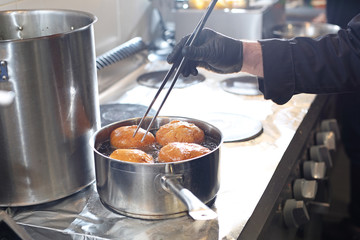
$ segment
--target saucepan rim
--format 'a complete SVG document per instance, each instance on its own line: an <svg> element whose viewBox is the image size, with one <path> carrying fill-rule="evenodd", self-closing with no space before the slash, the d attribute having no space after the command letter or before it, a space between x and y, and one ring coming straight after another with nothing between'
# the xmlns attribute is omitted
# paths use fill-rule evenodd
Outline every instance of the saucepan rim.
<svg viewBox="0 0 360 240"><path fill-rule="evenodd" d="M108 135L110 136L111 131L118 127L123 126L130 126L128 125L120 125L129 122L134 122L134 126L140 121L141 117L132 118L119 121L109 124L101 128L94 133L90 138L89 143L94 152L102 157L112 161L115 161L122 164L128 165L132 165L155 166L160 166L172 164L173 165L181 164L187 162L193 161L197 159L202 158L208 155L212 154L220 148L223 143L223 134L218 128L211 124L205 121L193 118L177 116L158 116L153 123L157 123L158 119L164 119L164 122L167 118L169 123L172 120L182 120L187 121L194 124L199 123L208 127L217 132L219 139L217 139L217 146L208 153L197 157L185 160L173 162L157 163L144 163L128 162L120 160L113 159L105 155L98 151L98 146L96 140L99 134L105 131L108 131ZM206 130L201 128L201 126L199 126L205 133L205 135L209 135ZM150 130L151 131L157 128L156 127L152 127ZM151 120L151 117L147 117L147 119Z"/></svg>

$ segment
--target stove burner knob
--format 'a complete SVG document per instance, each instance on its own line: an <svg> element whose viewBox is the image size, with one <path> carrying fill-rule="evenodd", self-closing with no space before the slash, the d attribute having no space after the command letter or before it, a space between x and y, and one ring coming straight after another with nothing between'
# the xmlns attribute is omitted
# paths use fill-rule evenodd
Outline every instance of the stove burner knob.
<svg viewBox="0 0 360 240"><path fill-rule="evenodd" d="M316 135L316 144L319 145L324 145L330 150L336 150L336 140L335 133L331 131L326 131L324 132L318 132Z"/></svg>
<svg viewBox="0 0 360 240"><path fill-rule="evenodd" d="M310 158L315 161L319 162L323 162L325 163L327 168L331 168L333 164L332 163L332 159L328 148L324 145L318 145L310 147Z"/></svg>
<svg viewBox="0 0 360 240"><path fill-rule="evenodd" d="M297 201L294 199L287 199L284 205L283 212L283 218L285 223L287 227L292 228L294 227L297 228L302 225L306 223L310 220L310 216L309 215L306 207L304 201Z"/></svg>
<svg viewBox="0 0 360 240"><path fill-rule="evenodd" d="M318 186L316 181L315 180L297 179L296 179L293 184L293 194L295 199L298 200L314 200L317 192L317 188Z"/></svg>
<svg viewBox="0 0 360 240"><path fill-rule="evenodd" d="M305 179L310 180L324 179L325 178L326 170L326 166L324 162L306 161L303 164L303 174Z"/></svg>
<svg viewBox="0 0 360 240"><path fill-rule="evenodd" d="M328 120L323 120L320 125L321 131L331 131L335 134L335 138L337 141L341 139L339 127L336 119L326 119Z"/></svg>

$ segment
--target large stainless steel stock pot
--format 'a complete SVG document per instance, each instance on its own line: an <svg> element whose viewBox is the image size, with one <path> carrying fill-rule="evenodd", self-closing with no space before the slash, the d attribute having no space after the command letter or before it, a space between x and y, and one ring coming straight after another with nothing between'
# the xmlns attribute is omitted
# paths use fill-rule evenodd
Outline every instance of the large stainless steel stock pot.
<svg viewBox="0 0 360 240"><path fill-rule="evenodd" d="M82 189L92 183L95 179L92 148L87 144L90 138L100 125L95 58L95 52L93 27L96 17L89 13L67 10L15 10L0 12L0 90L3 96L7 96L7 101L0 101L0 206L24 206L47 202L68 196Z"/></svg>
<svg viewBox="0 0 360 240"><path fill-rule="evenodd" d="M108 157L104 146L109 140L111 132L115 129L121 126L137 125L140 121L140 118L136 118L114 123L107 126L96 132L90 142L94 149L97 186L98 193L103 203L116 212L129 216L145 219L162 219L175 217L184 215L188 212L193 219L198 220L204 220L216 218L216 214L203 203L211 203L215 198L220 185L219 172L219 161L220 147L223 141L222 133L214 126L202 121L194 119L181 117L157 117L154 122L152 132L155 132L161 126L173 120L179 120L193 123L199 127L205 132L206 138L210 139L213 145L210 153L199 157L183 161L168 163L156 163L152 164L144 163L134 163L115 160ZM147 126L151 119L146 117L143 126Z"/></svg>

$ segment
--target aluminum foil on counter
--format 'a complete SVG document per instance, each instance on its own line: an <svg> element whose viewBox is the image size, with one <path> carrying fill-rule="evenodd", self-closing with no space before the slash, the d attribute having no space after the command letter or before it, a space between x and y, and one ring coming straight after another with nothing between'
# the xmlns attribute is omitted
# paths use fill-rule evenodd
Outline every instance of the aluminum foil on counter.
<svg viewBox="0 0 360 240"><path fill-rule="evenodd" d="M6 209L8 214L36 240L49 239L55 240L60 239L92 240L93 239L137 239L141 240L152 239L218 239L218 235L219 229L217 220L207 221L193 221L189 216L165 220L144 220L131 218L118 214L114 213L106 208L101 202L99 198L94 184L78 193L65 199L54 202L31 207L11 208Z"/></svg>

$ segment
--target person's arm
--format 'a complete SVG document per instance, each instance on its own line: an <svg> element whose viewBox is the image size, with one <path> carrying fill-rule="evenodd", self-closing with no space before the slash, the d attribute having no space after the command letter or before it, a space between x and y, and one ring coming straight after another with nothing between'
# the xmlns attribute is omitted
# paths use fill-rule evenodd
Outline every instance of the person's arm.
<svg viewBox="0 0 360 240"><path fill-rule="evenodd" d="M273 39L263 40L259 40L262 50L264 74L264 79L259 81L259 86L266 99L270 99L280 104L285 103L290 99L292 95L299 93L309 93L318 94L337 93L360 92L360 14L349 23L349 27L345 30L341 30L336 34L327 35L316 39L301 37L288 40Z"/></svg>
<svg viewBox="0 0 360 240"><path fill-rule="evenodd" d="M199 38L195 45L190 47L183 47L187 36L176 46L168 58L168 63L174 63L182 54L189 59L181 74L185 76L197 74L197 66L219 73L235 73L241 71L259 76L259 89L263 92L265 99L270 99L279 104L285 103L296 93L339 93L360 91L360 14L350 22L348 30L340 30L338 34L329 35L316 39L302 37L291 39L267 39L256 42L243 41L225 36L209 29L205 29L200 33Z"/></svg>
<svg viewBox="0 0 360 240"><path fill-rule="evenodd" d="M260 77L264 77L263 66L263 62L262 51L260 43L258 42L243 41L243 65L241 70L242 72L246 72L250 74L256 75Z"/></svg>

